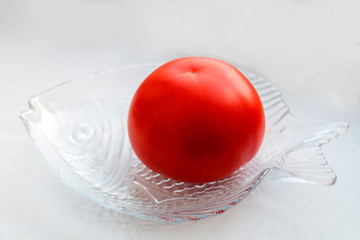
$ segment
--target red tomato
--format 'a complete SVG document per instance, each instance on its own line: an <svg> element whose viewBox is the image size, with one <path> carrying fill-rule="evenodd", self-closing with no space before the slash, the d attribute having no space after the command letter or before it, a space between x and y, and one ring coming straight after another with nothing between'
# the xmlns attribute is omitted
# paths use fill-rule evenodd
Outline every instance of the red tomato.
<svg viewBox="0 0 360 240"><path fill-rule="evenodd" d="M154 171L174 179L187 182L207 182L224 178L252 159L260 147L264 134L265 121L263 107L257 92L245 76L232 66L220 60L202 57L189 57L174 60L162 65L147 77L138 88L131 102L128 118L128 132L131 144L137 156L146 166Z"/></svg>

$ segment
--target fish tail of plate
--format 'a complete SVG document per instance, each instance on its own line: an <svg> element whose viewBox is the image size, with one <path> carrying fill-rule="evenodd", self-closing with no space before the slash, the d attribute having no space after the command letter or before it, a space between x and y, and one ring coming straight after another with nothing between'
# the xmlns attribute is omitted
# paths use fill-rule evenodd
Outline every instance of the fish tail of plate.
<svg viewBox="0 0 360 240"><path fill-rule="evenodd" d="M333 170L329 165L325 157L321 148L325 144L326 144L339 135L343 133L348 129L349 125L346 123L339 122L341 123L333 123L314 125L317 129L311 135L303 139L302 141L295 143L289 145L279 153L279 161L273 162L271 167L272 171L269 175L269 178L286 182L295 182L316 184L325 185L331 185L335 184L337 177Z"/></svg>

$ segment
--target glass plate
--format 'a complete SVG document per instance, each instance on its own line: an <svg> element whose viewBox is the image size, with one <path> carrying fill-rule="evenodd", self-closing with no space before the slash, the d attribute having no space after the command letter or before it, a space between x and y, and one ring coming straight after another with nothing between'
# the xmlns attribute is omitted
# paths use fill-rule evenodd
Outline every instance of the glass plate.
<svg viewBox="0 0 360 240"><path fill-rule="evenodd" d="M173 222L196 221L211 216L217 215L236 205L254 189L270 171L275 172L278 180L331 185L335 183L336 176L325 160L320 147L348 129L347 123L312 124L301 121L292 115L277 89L267 80L249 71L241 70L248 78L259 93L265 110L266 120L266 130L263 144L254 159L227 178L217 181L201 184L178 182L151 171L138 160L131 148L127 134L126 121L129 104L138 85L159 65L155 64L128 67L123 69L104 72L64 83L34 97L29 100L30 109L21 113L21 118L36 146L50 167L63 182L85 196L104 206L145 219L163 222Z"/></svg>

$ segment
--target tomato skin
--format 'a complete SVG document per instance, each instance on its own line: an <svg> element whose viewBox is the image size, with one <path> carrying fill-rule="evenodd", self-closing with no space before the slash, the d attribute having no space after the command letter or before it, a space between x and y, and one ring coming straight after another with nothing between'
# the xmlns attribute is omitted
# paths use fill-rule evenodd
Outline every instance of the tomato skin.
<svg viewBox="0 0 360 240"><path fill-rule="evenodd" d="M217 59L202 57L188 57L174 60L163 65L150 74L141 84L134 95L130 107L128 117L128 132L131 144L135 153L145 165L156 172L180 181L199 183L219 180L231 174L254 157L258 150L263 140L265 125L264 112L261 101L255 89L244 75L231 65Z"/></svg>

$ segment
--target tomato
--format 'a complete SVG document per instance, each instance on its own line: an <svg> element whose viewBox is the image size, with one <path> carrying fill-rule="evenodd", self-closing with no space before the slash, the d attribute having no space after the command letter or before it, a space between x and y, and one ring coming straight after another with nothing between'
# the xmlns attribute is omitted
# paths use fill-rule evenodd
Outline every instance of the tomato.
<svg viewBox="0 0 360 240"><path fill-rule="evenodd" d="M212 181L221 179L229 175L253 158L257 152L263 140L265 123L264 112L260 99L256 91L247 78L235 68L229 64L216 59L203 57L188 57L174 60L162 65L148 76L141 84L136 91L131 102L128 117L128 132L131 145L138 158L149 168L156 172L179 181L199 183Z"/></svg>

